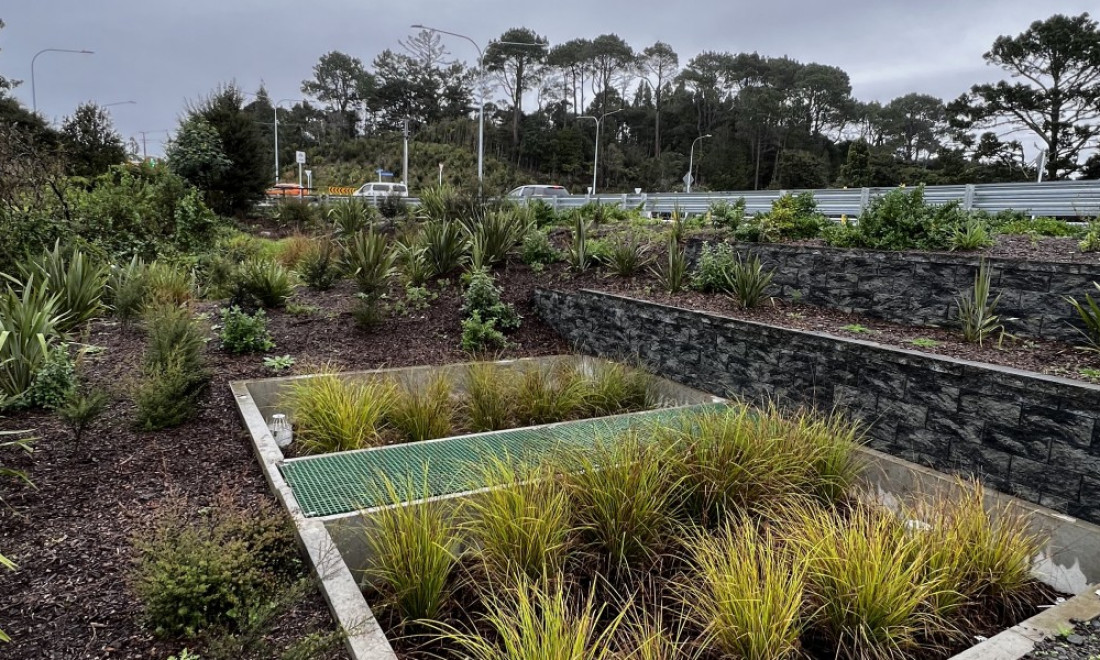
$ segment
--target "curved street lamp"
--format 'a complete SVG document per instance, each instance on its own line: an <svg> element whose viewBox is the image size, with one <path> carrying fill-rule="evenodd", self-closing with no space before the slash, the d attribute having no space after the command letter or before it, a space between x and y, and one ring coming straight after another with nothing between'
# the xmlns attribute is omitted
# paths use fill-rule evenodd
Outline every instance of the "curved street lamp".
<svg viewBox="0 0 1100 660"><path fill-rule="evenodd" d="M596 127L595 148L593 170L593 180L590 194L594 196L596 192L598 165L598 158L600 142L600 131L603 120L608 116L620 112L624 108L619 109L607 112L603 114L598 118L593 116L586 115L578 116L577 119L593 119L596 123Z"/></svg>
<svg viewBox="0 0 1100 660"><path fill-rule="evenodd" d="M689 158L689 169L686 186L685 193L690 194L692 190L692 183L694 182L693 169L693 155L695 146L700 140L713 137L711 134L707 134L695 138L691 146Z"/></svg>
<svg viewBox="0 0 1100 660"><path fill-rule="evenodd" d="M47 48L39 51L32 57L31 64L32 103L32 111L37 114L36 92L35 69L35 63L38 57L44 53L51 52L78 54L94 54L94 52L89 50L59 49L60 48Z"/></svg>

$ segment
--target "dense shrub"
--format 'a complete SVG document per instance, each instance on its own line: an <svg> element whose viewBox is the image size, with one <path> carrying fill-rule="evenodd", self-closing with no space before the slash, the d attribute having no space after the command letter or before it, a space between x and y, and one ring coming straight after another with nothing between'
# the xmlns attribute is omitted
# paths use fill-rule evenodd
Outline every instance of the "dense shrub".
<svg viewBox="0 0 1100 660"><path fill-rule="evenodd" d="M500 330L513 330L519 327L521 318L512 305L501 301L501 290L495 283L491 274L485 271L477 271L471 274L464 296L462 311L466 317L471 318L476 314L479 318L480 323L494 323L496 328Z"/></svg>
<svg viewBox="0 0 1100 660"><path fill-rule="evenodd" d="M892 250L915 249L945 249L950 247L952 235L957 227L964 225L969 216L956 201L941 206L927 205L924 200L924 186L919 186L911 189L899 188L873 199L856 224L844 224L831 227L826 233L826 239L829 244L837 246Z"/></svg>
<svg viewBox="0 0 1100 660"><path fill-rule="evenodd" d="M232 353L241 353L264 352L276 346L267 329L267 321L265 313L262 309L250 315L243 311L238 307L234 306L221 311L222 328L220 334L220 338L224 349Z"/></svg>
<svg viewBox="0 0 1100 660"><path fill-rule="evenodd" d="M734 235L738 240L754 242L773 242L785 240L797 240L817 237L827 223L827 219L817 211L817 204L811 191L796 195L786 194L774 201L770 212L756 215L751 218L741 220L734 231Z"/></svg>
<svg viewBox="0 0 1100 660"><path fill-rule="evenodd" d="M693 289L708 293L714 293L726 291L728 284L728 277L732 270L735 260L736 254L731 245L727 243L720 243L712 244L706 241L702 246L696 265L691 277L691 285Z"/></svg>
<svg viewBox="0 0 1100 660"><path fill-rule="evenodd" d="M292 274L277 261L257 258L247 261L239 266L236 276L237 286L244 295L254 300L262 306L268 308L282 307L293 293L294 285Z"/></svg>

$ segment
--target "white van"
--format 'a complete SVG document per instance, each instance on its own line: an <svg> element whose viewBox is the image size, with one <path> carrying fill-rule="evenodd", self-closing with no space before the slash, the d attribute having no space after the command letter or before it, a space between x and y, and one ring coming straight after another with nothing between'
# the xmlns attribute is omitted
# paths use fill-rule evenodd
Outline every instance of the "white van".
<svg viewBox="0 0 1100 660"><path fill-rule="evenodd" d="M355 191L352 196L361 197L386 197L391 196L408 197L408 190L406 185L402 183L386 182L374 182L365 184Z"/></svg>

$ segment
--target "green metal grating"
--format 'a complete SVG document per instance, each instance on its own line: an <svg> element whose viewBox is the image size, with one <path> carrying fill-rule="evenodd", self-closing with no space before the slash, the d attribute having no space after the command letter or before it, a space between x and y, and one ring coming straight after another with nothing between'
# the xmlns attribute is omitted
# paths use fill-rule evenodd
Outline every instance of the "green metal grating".
<svg viewBox="0 0 1100 660"><path fill-rule="evenodd" d="M672 422L687 414L726 404L706 404L544 426L457 437L443 440L398 445L366 451L347 452L312 457L284 463L280 469L306 517L334 515L391 503L383 484L424 483L430 496L451 494L479 488L485 485L479 478L481 466L491 457L506 458L516 463L537 461L562 445L591 446L595 439L630 429Z"/></svg>

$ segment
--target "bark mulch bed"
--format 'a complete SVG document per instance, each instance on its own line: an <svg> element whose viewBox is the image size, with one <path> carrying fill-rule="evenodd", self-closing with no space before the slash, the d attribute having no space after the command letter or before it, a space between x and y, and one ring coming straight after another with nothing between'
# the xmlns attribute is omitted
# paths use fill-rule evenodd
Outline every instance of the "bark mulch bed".
<svg viewBox="0 0 1100 660"><path fill-rule="evenodd" d="M149 433L133 430L133 408L125 388L137 378L144 342L141 330L104 321L93 323L83 341L104 350L87 356L78 371L87 384L112 391L114 402L76 448L55 415L40 412L12 414L0 421L0 429L33 429L38 439L32 456L5 454L6 466L26 470L36 486L32 489L6 480L0 485L7 506L0 505L0 551L20 566L16 572L0 571L0 627L12 637L12 644L0 644L0 659L166 658L186 645L181 640L157 640L141 624L141 609L128 584L134 555L132 541L135 531L148 528L155 508L171 491L184 495L194 507L207 506L226 485L243 501L272 500L239 419L227 383L232 380L277 375L262 365L262 356L231 356L218 348L216 339L207 346L207 362L214 376L194 418L178 429ZM280 310L270 312L269 328L277 345L270 355L292 354L298 362L289 373L308 373L310 364L329 362L345 370L465 361L470 358L459 350L460 290L455 280L447 287L432 286L440 295L427 310L391 318L372 331L357 330L347 310L354 304L353 289L348 282L325 294L299 289L295 301L318 308L306 316ZM515 272L509 279L505 298L516 303L525 320L503 355L515 357L567 353L569 347L537 319L529 303L532 281L528 272ZM307 599L277 618L276 641L292 641L312 632L332 630L333 624L320 594L314 590ZM216 319L215 304L203 303L198 307Z"/></svg>

